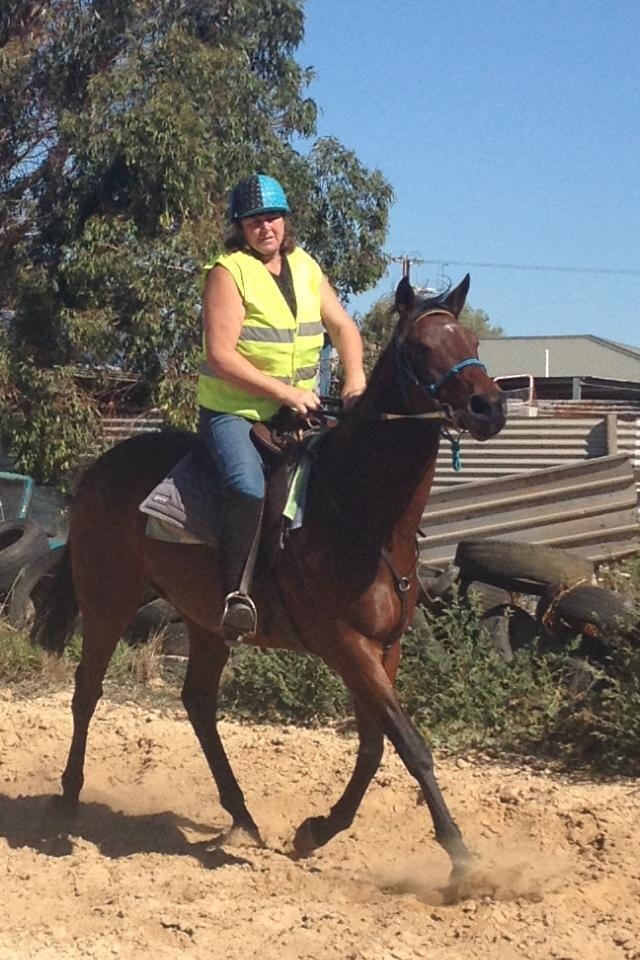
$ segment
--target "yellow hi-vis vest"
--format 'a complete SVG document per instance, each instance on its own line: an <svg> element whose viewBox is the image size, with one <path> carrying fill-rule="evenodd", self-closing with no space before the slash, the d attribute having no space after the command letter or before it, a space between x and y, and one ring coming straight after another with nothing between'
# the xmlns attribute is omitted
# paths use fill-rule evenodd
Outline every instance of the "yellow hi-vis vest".
<svg viewBox="0 0 640 960"><path fill-rule="evenodd" d="M245 307L245 318L237 346L238 352L263 372L285 383L312 390L316 388L319 357L324 341L324 333L321 318L320 286L323 276L320 266L305 252L297 246L287 257L291 271L297 306L297 317L293 315L274 278L259 259L242 251L221 255L211 266L219 265L228 270L234 279ZM251 420L266 420L276 412L279 406L277 401L256 396L215 376L208 366L203 348L197 395L198 404L206 409L240 415Z"/></svg>

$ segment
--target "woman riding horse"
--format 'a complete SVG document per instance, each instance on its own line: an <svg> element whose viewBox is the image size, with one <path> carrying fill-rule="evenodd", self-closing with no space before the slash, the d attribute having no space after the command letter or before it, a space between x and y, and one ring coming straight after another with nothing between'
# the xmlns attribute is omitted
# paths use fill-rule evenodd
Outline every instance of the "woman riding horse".
<svg viewBox="0 0 640 960"><path fill-rule="evenodd" d="M295 243L289 220L289 203L279 182L263 174L253 174L233 188L230 201L231 230L226 243L227 251L208 267L203 299L204 349L198 388L200 431L223 489L223 507L221 517L221 558L226 596L221 625L229 644L257 631L257 612L249 593L254 541L258 540L265 492L264 470L261 456L251 439L252 422L270 419L282 405L304 415L319 409L320 401L316 391L317 367L326 329L344 367L343 401L347 407L365 390L361 338L356 326L345 312L318 264Z"/></svg>
<svg viewBox="0 0 640 960"><path fill-rule="evenodd" d="M495 435L506 423L503 396L477 357L477 337L457 321L470 283L468 277L445 296L425 300L417 297L405 278L396 292L398 323L391 342L379 359L366 390L352 408L324 438L313 465L303 526L291 533L270 570L254 584L261 615L260 634L248 640L263 648L291 648L318 655L341 677L352 695L360 744L353 773L342 794L327 814L306 819L295 832L294 849L298 855L308 854L351 824L366 790L379 765L386 735L420 786L432 817L436 838L451 858L455 873L464 872L470 860L467 849L438 787L429 748L398 702L393 687L400 656L400 638L410 620L417 597L417 536L433 479L441 431L466 430L480 441ZM259 840L259 832L224 750L216 724L217 691L229 651L219 624L226 594L218 552L208 545L169 543L147 537L139 504L184 455L197 449L198 440L191 434L144 434L120 443L104 454L86 471L73 503L69 539L51 586L49 605L40 605L32 636L47 649L61 654L82 613L83 643L72 703L73 733L59 801L66 812L76 809L83 782L88 727L101 694L105 671L119 639L137 611L150 584L177 608L189 629L190 649L182 699L218 788L221 803L236 826Z"/></svg>

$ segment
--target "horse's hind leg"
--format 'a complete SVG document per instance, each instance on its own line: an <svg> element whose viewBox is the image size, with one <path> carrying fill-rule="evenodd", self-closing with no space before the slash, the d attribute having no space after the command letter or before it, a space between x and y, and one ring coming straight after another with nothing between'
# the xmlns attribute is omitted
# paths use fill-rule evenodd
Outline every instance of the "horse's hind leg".
<svg viewBox="0 0 640 960"><path fill-rule="evenodd" d="M182 693L182 700L194 731L201 746L219 792L220 803L232 818L233 826L247 831L256 841L260 842L259 831L246 806L244 796L231 767L218 732L216 722L217 698L221 674L229 655L229 650L217 636L185 618L189 630L190 646L188 666Z"/></svg>
<svg viewBox="0 0 640 960"><path fill-rule="evenodd" d="M295 852L298 856L307 856L317 848L325 844L338 833L348 828L352 822L368 787L379 766L383 753L383 735L379 725L371 719L356 696L354 702L359 735L359 745L355 767L345 790L328 815L309 818L302 823L296 832L293 843Z"/></svg>
<svg viewBox="0 0 640 960"><path fill-rule="evenodd" d="M66 766L62 776L63 793L59 805L64 813L73 813L77 807L79 796L84 780L84 767L88 729L97 704L103 693L103 681L108 665L119 640L130 619L135 614L136 604L131 604L131 617L121 611L117 621L105 613L83 614L83 638L81 658L75 674L75 686L72 701L73 733Z"/></svg>

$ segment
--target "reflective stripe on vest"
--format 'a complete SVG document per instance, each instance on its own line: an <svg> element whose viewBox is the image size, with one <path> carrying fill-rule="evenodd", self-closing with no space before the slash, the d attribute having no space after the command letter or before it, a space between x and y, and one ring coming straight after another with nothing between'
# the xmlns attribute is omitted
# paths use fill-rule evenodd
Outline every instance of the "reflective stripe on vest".
<svg viewBox="0 0 640 960"><path fill-rule="evenodd" d="M318 264L299 247L288 256L297 304L297 318L294 317L273 277L260 260L241 251L220 256L213 265L223 266L233 277L245 307L245 318L237 346L238 352L260 370L280 381L307 389L315 389L320 351L323 345L324 333L320 315L320 287L322 272ZM214 376L206 363L206 356L203 350L198 387L198 403L207 409L239 414L253 420L266 420L278 410L277 401L255 396Z"/></svg>

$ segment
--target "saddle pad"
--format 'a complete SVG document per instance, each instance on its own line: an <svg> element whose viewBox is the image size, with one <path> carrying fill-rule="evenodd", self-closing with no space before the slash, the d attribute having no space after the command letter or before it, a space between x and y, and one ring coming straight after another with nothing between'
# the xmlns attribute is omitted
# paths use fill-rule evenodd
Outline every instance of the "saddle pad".
<svg viewBox="0 0 640 960"><path fill-rule="evenodd" d="M139 510L147 516L146 535L155 539L185 543L206 543L216 547L219 541L219 521L220 489L210 471L198 458L188 453L151 492L139 506ZM294 473L284 514L288 529L295 529L302 525L311 463L307 457L303 456Z"/></svg>
<svg viewBox="0 0 640 960"><path fill-rule="evenodd" d="M148 536L164 540L173 539L180 542L201 542L218 545L220 490L207 467L190 453L177 463L167 476L156 486L140 505L139 510L149 517L146 532Z"/></svg>

